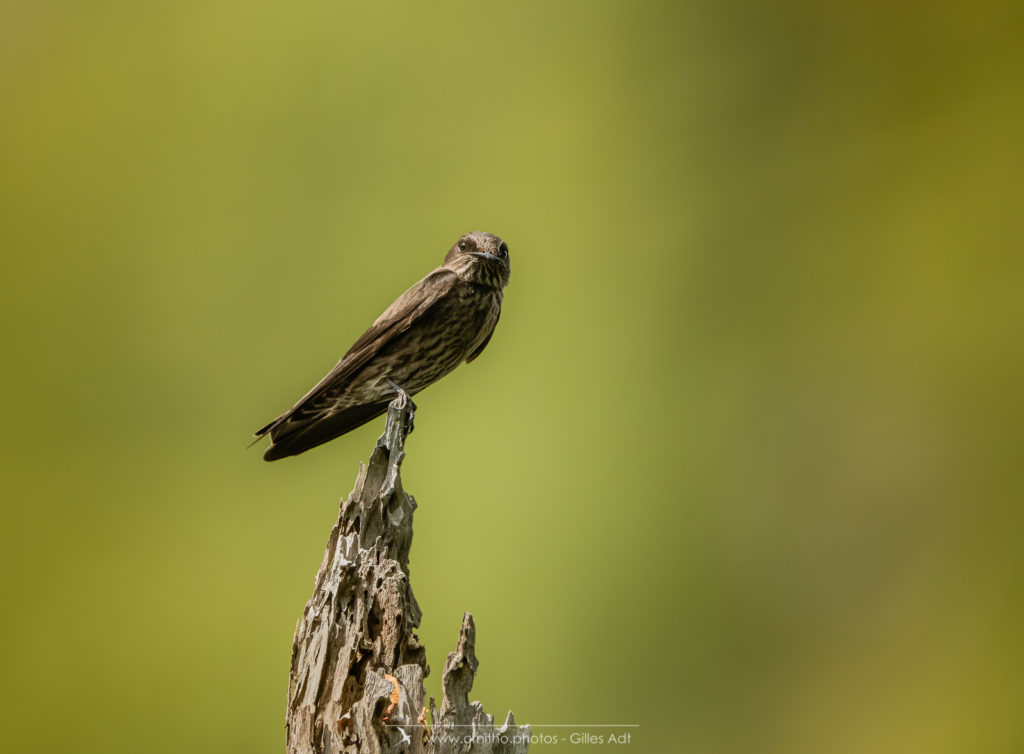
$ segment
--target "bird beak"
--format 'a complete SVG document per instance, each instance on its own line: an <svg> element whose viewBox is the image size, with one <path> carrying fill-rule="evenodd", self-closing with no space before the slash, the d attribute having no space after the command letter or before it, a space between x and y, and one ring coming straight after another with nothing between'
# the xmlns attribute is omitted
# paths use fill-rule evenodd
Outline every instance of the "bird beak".
<svg viewBox="0 0 1024 754"><path fill-rule="evenodd" d="M469 252L470 255L481 258L485 259L489 259L497 261L498 257L494 255L487 252Z"/></svg>

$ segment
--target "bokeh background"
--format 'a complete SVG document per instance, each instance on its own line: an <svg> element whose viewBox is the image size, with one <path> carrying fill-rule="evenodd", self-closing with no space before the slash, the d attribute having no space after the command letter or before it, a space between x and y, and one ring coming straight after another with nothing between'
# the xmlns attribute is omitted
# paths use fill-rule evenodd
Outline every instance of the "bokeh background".
<svg viewBox="0 0 1024 754"><path fill-rule="evenodd" d="M420 503L411 565L435 694L464 609L475 613L482 664L474 694L491 713L537 724L637 724L628 752L1007 752L1024 750L1024 518L1022 499L1024 12L1020 3L747 3L681 2L353 3L179 2L3 3L0 27L0 219L4 400L0 748L8 752L281 752L290 642L337 508L383 426L378 421L300 458L265 465L248 435L301 396L396 295L432 269L461 232L484 228L509 240L514 268L500 327L484 356L423 393L403 478Z"/></svg>

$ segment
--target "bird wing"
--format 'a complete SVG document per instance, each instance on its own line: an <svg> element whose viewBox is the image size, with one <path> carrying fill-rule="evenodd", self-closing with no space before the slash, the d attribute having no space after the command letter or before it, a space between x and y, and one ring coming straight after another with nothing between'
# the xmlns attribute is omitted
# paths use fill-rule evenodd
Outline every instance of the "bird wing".
<svg viewBox="0 0 1024 754"><path fill-rule="evenodd" d="M488 344L496 328L498 318L496 318L490 333L489 333L480 344L465 360L467 364L471 362L479 356ZM499 319L500 317L500 311L499 313Z"/></svg>
<svg viewBox="0 0 1024 754"><path fill-rule="evenodd" d="M256 432L257 438L273 431L276 442L279 428L284 436L330 414L334 396L343 390L345 385L368 361L397 336L404 332L449 291L459 278L450 270L439 267L406 291L388 307L351 347L333 369L288 411ZM286 430L282 425L290 425Z"/></svg>

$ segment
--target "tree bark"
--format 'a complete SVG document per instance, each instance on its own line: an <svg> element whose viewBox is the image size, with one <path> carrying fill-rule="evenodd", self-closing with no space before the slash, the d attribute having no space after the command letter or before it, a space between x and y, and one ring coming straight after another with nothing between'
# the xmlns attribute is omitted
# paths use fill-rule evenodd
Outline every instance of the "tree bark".
<svg viewBox="0 0 1024 754"><path fill-rule="evenodd" d="M286 722L288 754L382 753L443 754L466 752L485 754L526 754L530 733L529 726L517 727L510 711L503 726L495 731L493 718L468 697L478 665L475 650L475 628L471 614L464 615L456 651L449 654L442 673L444 695L439 713L430 698L431 727L426 720L424 679L429 672L425 652L414 631L420 626L421 612L410 587L408 563L416 501L403 489L399 471L406 437L413 429L413 406L404 395L390 404L385 430L365 467L361 467L352 493L342 504L316 577L314 589L298 623L293 641Z"/></svg>

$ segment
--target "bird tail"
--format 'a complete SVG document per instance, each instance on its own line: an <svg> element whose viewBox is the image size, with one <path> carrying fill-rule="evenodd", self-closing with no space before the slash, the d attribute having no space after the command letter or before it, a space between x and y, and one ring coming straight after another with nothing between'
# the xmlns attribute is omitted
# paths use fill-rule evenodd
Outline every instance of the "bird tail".
<svg viewBox="0 0 1024 754"><path fill-rule="evenodd" d="M390 399L378 402L358 405L327 415L293 421L290 413L283 415L256 432L256 440L269 433L272 443L264 453L264 459L270 461L298 454L324 443L359 427L384 413L387 409Z"/></svg>
<svg viewBox="0 0 1024 754"><path fill-rule="evenodd" d="M246 447L247 450L259 442L264 436L271 432L288 418L292 411L289 411L275 419L253 433L254 439Z"/></svg>

